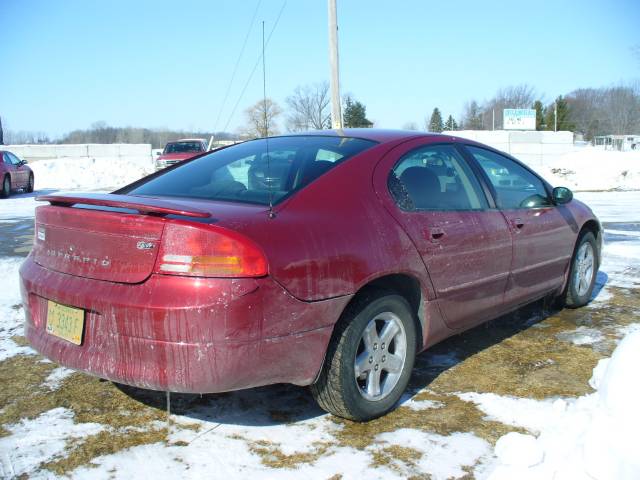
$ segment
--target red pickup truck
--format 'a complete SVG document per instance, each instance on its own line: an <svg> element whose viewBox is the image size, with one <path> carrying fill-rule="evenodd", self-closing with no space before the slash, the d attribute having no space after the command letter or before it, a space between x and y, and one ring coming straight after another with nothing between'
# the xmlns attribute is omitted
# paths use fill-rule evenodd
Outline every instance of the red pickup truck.
<svg viewBox="0 0 640 480"><path fill-rule="evenodd" d="M183 139L167 143L161 155L155 160L156 170L159 170L207 151L208 149L208 144L206 140L202 139Z"/></svg>

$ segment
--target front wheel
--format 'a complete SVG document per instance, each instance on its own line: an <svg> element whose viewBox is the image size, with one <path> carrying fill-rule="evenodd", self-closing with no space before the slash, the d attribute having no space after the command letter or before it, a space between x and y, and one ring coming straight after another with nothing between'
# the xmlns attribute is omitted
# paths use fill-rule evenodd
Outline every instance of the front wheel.
<svg viewBox="0 0 640 480"><path fill-rule="evenodd" d="M0 195L2 198L6 198L10 196L11 188L11 184L10 177L7 175L3 178L2 189Z"/></svg>
<svg viewBox="0 0 640 480"><path fill-rule="evenodd" d="M32 193L34 190L34 176L32 172L29 176L28 183L26 188L26 192L28 193Z"/></svg>
<svg viewBox="0 0 640 480"><path fill-rule="evenodd" d="M347 309L336 326L319 379L311 388L314 398L323 409L337 416L358 421L365 421L381 416L392 409L406 388L414 364L416 349L416 330L414 316L407 301L401 296L386 292L377 292L364 295Z"/></svg>
<svg viewBox="0 0 640 480"><path fill-rule="evenodd" d="M577 308L586 305L590 299L595 285L595 281L598 268L597 261L597 244L594 235L590 232L586 232L580 236L575 249L571 264L564 302L566 307L573 308Z"/></svg>

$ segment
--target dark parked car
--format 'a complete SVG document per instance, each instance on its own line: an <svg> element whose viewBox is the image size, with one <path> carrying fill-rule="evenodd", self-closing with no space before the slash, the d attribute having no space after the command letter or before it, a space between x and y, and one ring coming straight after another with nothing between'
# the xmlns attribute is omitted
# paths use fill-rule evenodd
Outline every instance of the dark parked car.
<svg viewBox="0 0 640 480"><path fill-rule="evenodd" d="M554 296L573 308L589 302L600 258L602 231L596 216L566 188L554 188L514 158L481 144L448 136L365 129L320 132L255 140L228 147L142 179L112 194L47 195L38 198L51 204L36 208L36 244L20 271L28 341L45 356L61 364L115 381L152 389L183 392L219 392L282 382L309 386L320 405L330 413L356 420L369 420L392 409L407 386L416 354L441 340L538 299Z"/></svg>
<svg viewBox="0 0 640 480"><path fill-rule="evenodd" d="M21 160L14 154L10 152L0 150L0 178L2 182L0 193L1 198L7 198L13 190L22 189L27 192L33 192L34 186L34 175L32 171L27 165L27 160Z"/></svg>

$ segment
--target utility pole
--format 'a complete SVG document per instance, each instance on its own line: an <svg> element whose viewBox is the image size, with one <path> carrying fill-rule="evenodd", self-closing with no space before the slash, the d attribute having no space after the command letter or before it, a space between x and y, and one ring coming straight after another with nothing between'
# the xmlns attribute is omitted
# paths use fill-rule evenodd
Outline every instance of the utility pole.
<svg viewBox="0 0 640 480"><path fill-rule="evenodd" d="M331 72L330 80L331 98L331 110L332 128L337 129L341 129L342 125L341 102L339 88L339 68L338 45L338 37L337 14L336 0L328 0L329 37L329 57Z"/></svg>

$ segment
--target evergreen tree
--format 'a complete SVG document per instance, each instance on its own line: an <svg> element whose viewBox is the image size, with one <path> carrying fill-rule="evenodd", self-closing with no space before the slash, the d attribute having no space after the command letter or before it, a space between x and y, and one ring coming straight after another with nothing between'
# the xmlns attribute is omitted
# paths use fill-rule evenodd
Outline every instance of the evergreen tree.
<svg viewBox="0 0 640 480"><path fill-rule="evenodd" d="M542 102L538 100L534 102L533 109L535 109L536 113L536 130L539 131L544 129L544 123L545 125L544 118L544 108Z"/></svg>
<svg viewBox="0 0 640 480"><path fill-rule="evenodd" d="M553 104L549 105L546 110L545 120L546 122L546 130L550 130L553 131L557 124L557 131L572 131L575 129L575 125L571 121L569 107L567 102L561 94Z"/></svg>
<svg viewBox="0 0 640 480"><path fill-rule="evenodd" d="M345 103L343 117L343 123L346 128L371 128L374 124L366 118L366 108L360 101L354 101L349 95L345 99Z"/></svg>
<svg viewBox="0 0 640 480"><path fill-rule="evenodd" d="M438 108L437 107L433 110L429 124L429 131L439 133L443 131L444 127L443 123L442 116Z"/></svg>
<svg viewBox="0 0 640 480"><path fill-rule="evenodd" d="M444 126L444 130L452 131L457 130L458 130L458 125L454 118L450 115L449 115L446 122Z"/></svg>

